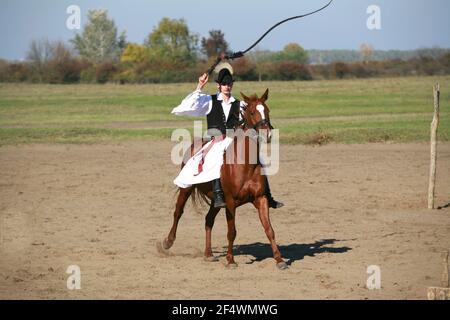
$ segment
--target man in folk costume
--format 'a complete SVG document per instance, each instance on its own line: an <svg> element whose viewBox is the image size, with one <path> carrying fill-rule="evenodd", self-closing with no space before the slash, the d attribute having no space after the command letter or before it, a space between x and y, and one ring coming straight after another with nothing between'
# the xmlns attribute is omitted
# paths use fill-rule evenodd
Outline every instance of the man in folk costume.
<svg viewBox="0 0 450 320"><path fill-rule="evenodd" d="M207 73L204 74L199 78L196 90L187 96L180 105L174 108L171 113L176 115L199 116L207 116L207 121L208 131L213 130L219 130L224 136L214 136L213 140L204 145L202 150L189 159L175 180L174 183L181 188L187 188L194 184L198 184L212 181L212 188L214 196L214 207L218 208L222 208L226 207L223 193L220 182L220 172L223 161L223 154L234 139L225 135L227 129L234 129L238 126L240 119L240 110L246 106L245 102L235 99L231 94L234 80L230 70L231 66L222 68L219 72L216 81L217 83L218 93L214 95L206 95L201 92L208 81L209 77ZM273 199L270 190L267 177L265 174L265 189L269 207L276 209L282 207L284 204Z"/></svg>

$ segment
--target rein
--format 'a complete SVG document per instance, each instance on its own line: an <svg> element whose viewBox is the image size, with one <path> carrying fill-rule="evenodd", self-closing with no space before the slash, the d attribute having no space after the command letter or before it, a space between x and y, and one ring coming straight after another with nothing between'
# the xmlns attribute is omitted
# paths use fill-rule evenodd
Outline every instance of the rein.
<svg viewBox="0 0 450 320"><path fill-rule="evenodd" d="M271 121L267 119L263 119L256 123L253 127L253 129L257 130L260 126L267 125L268 125L270 129L273 129L273 127L270 122Z"/></svg>
<svg viewBox="0 0 450 320"><path fill-rule="evenodd" d="M244 51L240 51L231 53L226 55L222 54L218 56L212 66L208 69L207 73L210 75L218 64L224 59L231 60L242 57L251 50L260 42L274 29L280 25L287 22L291 20L302 18L319 12L327 8L334 0L330 0L326 5L314 11L310 12L306 14L295 16L285 19L277 23L266 31L257 41Z"/></svg>

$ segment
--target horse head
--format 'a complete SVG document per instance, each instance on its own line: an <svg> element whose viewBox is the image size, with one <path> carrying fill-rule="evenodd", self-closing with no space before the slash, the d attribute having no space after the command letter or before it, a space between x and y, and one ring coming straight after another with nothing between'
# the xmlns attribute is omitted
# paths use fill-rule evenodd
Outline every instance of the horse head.
<svg viewBox="0 0 450 320"><path fill-rule="evenodd" d="M244 125L247 129L253 129L260 133L260 130L263 129L269 143L271 136L271 130L273 128L270 122L270 111L266 103L268 99L268 94L269 90L267 88L265 92L260 98L256 94L248 97L241 92L241 95L247 105L243 110L242 114Z"/></svg>

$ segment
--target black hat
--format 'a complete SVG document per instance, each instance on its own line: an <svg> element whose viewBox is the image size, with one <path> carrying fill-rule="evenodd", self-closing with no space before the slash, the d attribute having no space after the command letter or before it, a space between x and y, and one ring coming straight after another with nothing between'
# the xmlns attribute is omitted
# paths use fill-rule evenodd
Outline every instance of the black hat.
<svg viewBox="0 0 450 320"><path fill-rule="evenodd" d="M223 85L226 84L232 84L234 81L233 77L231 73L228 68L224 68L222 69L221 69L218 75L216 82Z"/></svg>

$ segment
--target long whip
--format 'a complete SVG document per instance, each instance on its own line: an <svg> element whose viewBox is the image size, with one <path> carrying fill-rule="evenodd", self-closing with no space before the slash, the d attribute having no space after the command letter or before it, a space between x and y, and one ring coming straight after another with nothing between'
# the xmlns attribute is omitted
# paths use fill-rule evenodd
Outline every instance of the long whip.
<svg viewBox="0 0 450 320"><path fill-rule="evenodd" d="M210 75L219 63L224 59L231 60L242 57L251 50L260 42L274 29L280 25L287 22L291 20L302 18L316 13L321 11L327 8L334 0L330 0L326 5L314 11L310 12L306 14L295 16L285 19L277 23L267 30L257 41L244 51L239 51L228 54L220 54L216 59L212 66L208 69L207 73Z"/></svg>

